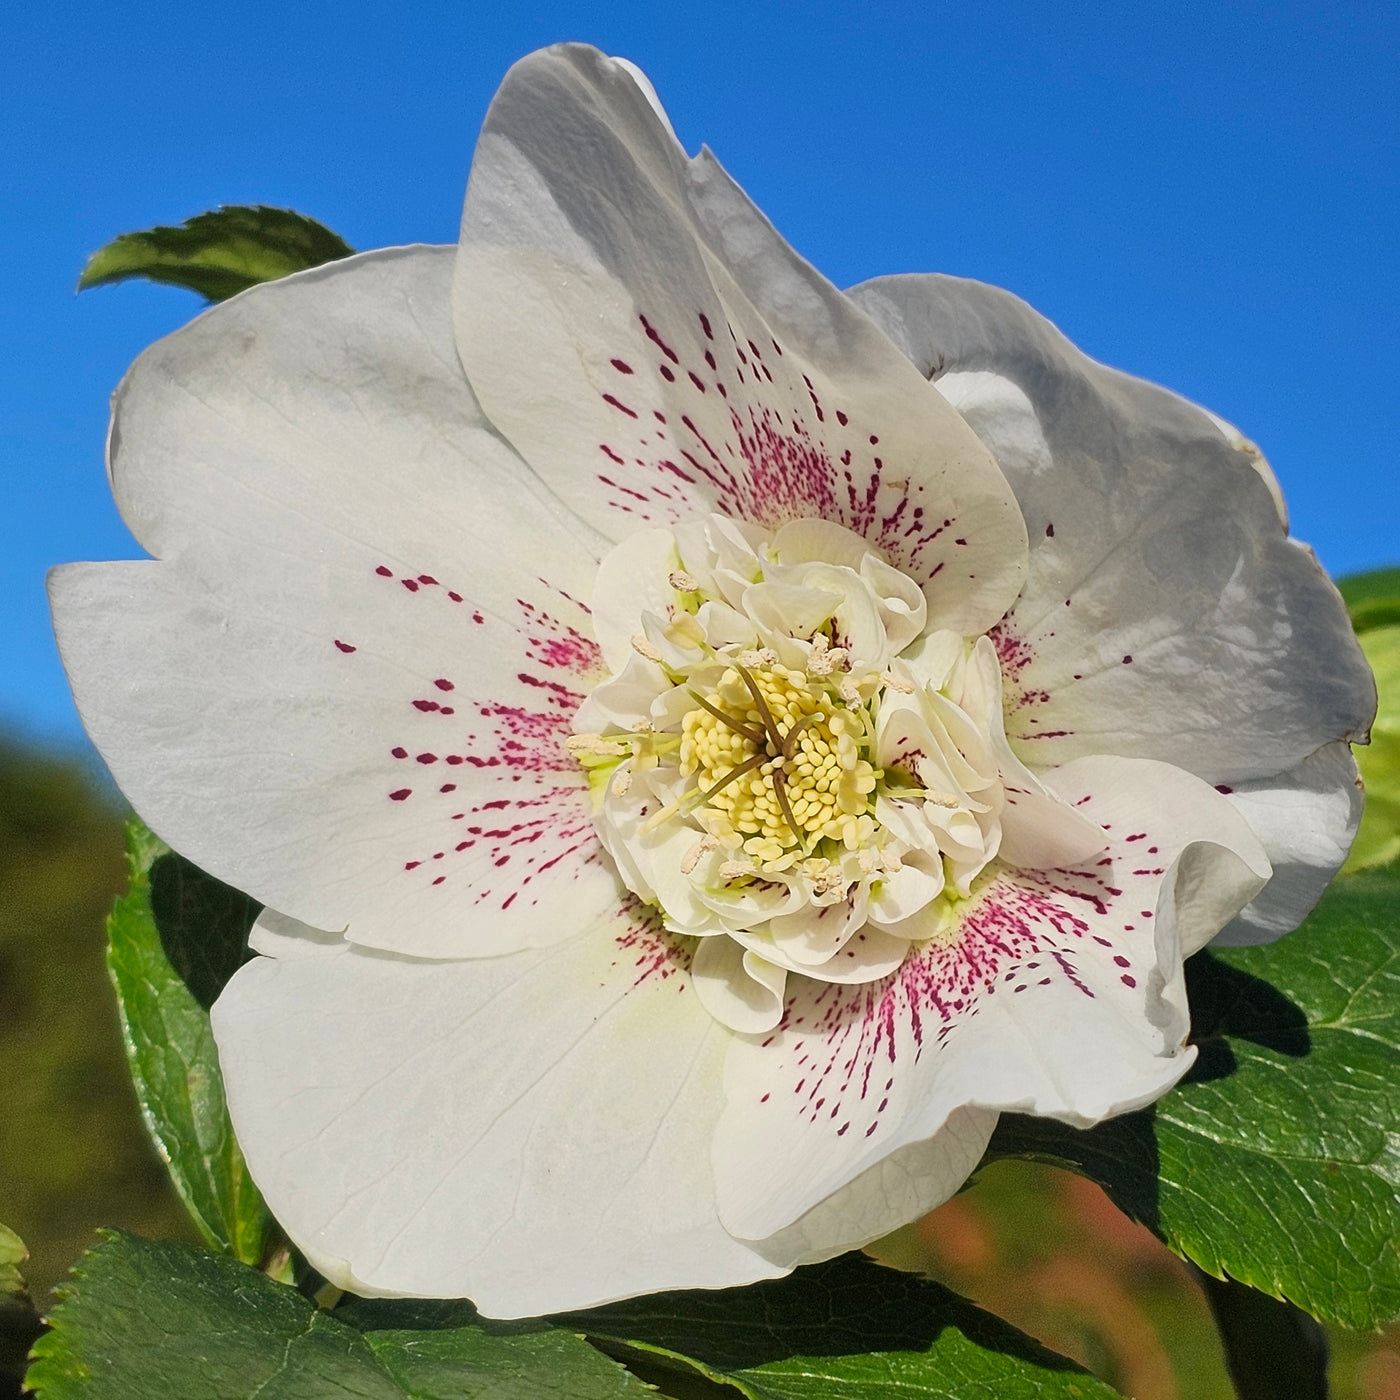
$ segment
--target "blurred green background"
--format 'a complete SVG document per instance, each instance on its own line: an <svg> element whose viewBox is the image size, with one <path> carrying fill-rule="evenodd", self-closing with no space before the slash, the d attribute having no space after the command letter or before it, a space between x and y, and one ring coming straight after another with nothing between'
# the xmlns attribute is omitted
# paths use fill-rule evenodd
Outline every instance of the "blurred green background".
<svg viewBox="0 0 1400 1400"><path fill-rule="evenodd" d="M18 1232L32 1253L25 1271L39 1308L102 1225L197 1242L139 1119L123 1056L114 1001L104 966L104 914L124 883L122 804L86 756L42 750L0 739L0 1220ZM1144 1229L1123 1217L1094 1184L1052 1168L1003 1161L939 1211L882 1244L885 1261L924 1269L1063 1353L1076 1357L1135 1400L1230 1400L1232 1393L1204 1297L1184 1265ZM1378 1336L1331 1331L1336 1400L1400 1400L1400 1327Z"/></svg>

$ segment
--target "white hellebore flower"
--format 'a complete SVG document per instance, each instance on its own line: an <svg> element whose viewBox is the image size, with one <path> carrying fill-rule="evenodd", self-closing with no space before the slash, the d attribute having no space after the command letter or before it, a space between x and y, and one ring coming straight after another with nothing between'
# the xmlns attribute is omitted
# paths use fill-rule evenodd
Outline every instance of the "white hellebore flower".
<svg viewBox="0 0 1400 1400"><path fill-rule="evenodd" d="M1089 1124L1156 1099L1192 1064L1181 961L1214 937L1265 940L1299 921L1345 854L1360 808L1347 741L1365 734L1374 692L1337 596L1306 549L1288 541L1276 483L1254 446L1191 403L1091 362L1010 294L944 276L883 279L842 295L792 252L708 153L687 159L636 70L578 46L533 54L507 75L476 150L459 247L384 249L255 289L211 310L142 356L116 395L109 470L121 513L154 560L63 567L51 584L60 642L86 724L136 810L175 848L268 906L213 1016L232 1116L253 1175L288 1233L330 1280L363 1293L470 1296L491 1316L544 1313L669 1287L740 1285L860 1245L944 1201L976 1164L1001 1109Z"/></svg>

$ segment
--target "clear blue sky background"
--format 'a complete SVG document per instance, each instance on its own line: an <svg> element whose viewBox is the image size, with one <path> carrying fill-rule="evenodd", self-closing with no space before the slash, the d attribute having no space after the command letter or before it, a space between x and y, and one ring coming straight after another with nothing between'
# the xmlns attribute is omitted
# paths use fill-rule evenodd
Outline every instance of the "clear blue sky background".
<svg viewBox="0 0 1400 1400"><path fill-rule="evenodd" d="M793 3L789 0L711 0L707 3L241 3L216 6L58 2L10 9L0 67L0 723L58 743L80 734L50 636L41 578L51 562L138 554L107 499L101 463L107 396L135 353L200 309L192 294L141 284L72 295L84 257L118 232L179 220L224 201L287 204L324 220L357 247L453 238L475 133L495 85L513 59L546 42L577 37L632 58L650 73L685 144L709 143L797 248L843 286L886 271L944 270L1001 284L1030 300L1093 356L1183 391L1236 423L1270 455L1290 501L1295 530L1336 574L1400 560L1396 461L1400 368L1400 89L1400 7L1385 3L1249 4L1185 0L1168 3Z"/></svg>

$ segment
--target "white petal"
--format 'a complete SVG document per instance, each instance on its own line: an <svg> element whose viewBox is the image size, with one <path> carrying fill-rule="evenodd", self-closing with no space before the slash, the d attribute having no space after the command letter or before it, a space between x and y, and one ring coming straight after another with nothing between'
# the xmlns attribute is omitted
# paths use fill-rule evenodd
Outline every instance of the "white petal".
<svg viewBox="0 0 1400 1400"><path fill-rule="evenodd" d="M1000 666L990 639L983 636L974 646L964 673L963 706L973 701L972 713L984 716L1004 788L1005 804L1001 814L1002 835L998 853L1003 861L1020 869L1076 866L1102 851L1106 845L1103 830L1059 797L1012 752L1005 737Z"/></svg>
<svg viewBox="0 0 1400 1400"><path fill-rule="evenodd" d="M1242 813L1268 853L1275 873L1267 886L1213 941L1223 945L1268 942L1297 926L1310 912L1345 859L1361 818L1363 794L1354 759L1347 744L1333 743L1318 750L1295 769L1276 778L1242 785L1230 791L1228 800Z"/></svg>
<svg viewBox="0 0 1400 1400"><path fill-rule="evenodd" d="M648 610L664 617L677 596L668 583L668 575L678 567L675 538L668 530L646 530L628 538L623 546L609 551L600 562L589 595L595 634L610 672L618 672L633 659L632 638L642 633L642 614Z"/></svg>
<svg viewBox="0 0 1400 1400"><path fill-rule="evenodd" d="M255 952L278 958L294 958L334 952L344 947L347 941L343 933L316 929L270 908L263 908L249 932L248 945Z"/></svg>
<svg viewBox="0 0 1400 1400"><path fill-rule="evenodd" d="M642 921L618 919L613 936L578 938L555 949L481 961L432 963L350 949L323 957L254 960L238 972L214 1008L213 1019L233 1122L254 1178L287 1232L334 1282L367 1293L472 1298L488 1316L535 1315L674 1286L729 1287L782 1271L726 1235L716 1220L707 1147L718 1107L724 1032L697 1001L682 955Z"/></svg>
<svg viewBox="0 0 1400 1400"><path fill-rule="evenodd" d="M582 771L562 745L581 695L555 670L532 659L526 634L482 613L478 624L439 587L411 593L366 565L308 567L292 559L216 585L192 577L182 561L74 565L55 572L51 586L60 645L85 724L123 789L154 830L197 863L266 904L319 929L345 929L350 940L427 956L485 955L562 939L605 914L617 885L594 836Z"/></svg>
<svg viewBox="0 0 1400 1400"><path fill-rule="evenodd" d="M773 526L804 515L835 520L861 535L927 589L931 615L967 633L986 630L1020 588L1024 530L1008 489L976 436L867 319L788 248L707 153L689 161L627 72L591 49L569 45L531 55L511 69L485 120L465 205L456 289L456 325L462 362L492 421L576 510L610 537L715 511Z"/></svg>
<svg viewBox="0 0 1400 1400"><path fill-rule="evenodd" d="M943 863L936 852L915 851L903 855L901 867L896 871L881 878L872 894L870 902L870 919L878 927L889 929L914 915L942 892L945 882Z"/></svg>
<svg viewBox="0 0 1400 1400"><path fill-rule="evenodd" d="M831 904L807 904L794 912L777 916L769 921L767 931L777 948L795 965L805 970L823 967L842 949L855 931L864 925L866 917L866 897L853 891L847 898Z"/></svg>
<svg viewBox="0 0 1400 1400"><path fill-rule="evenodd" d="M109 452L114 488L128 524L163 563L72 566L54 572L52 591L59 641L86 725L126 793L154 830L204 868L290 916L360 941L422 954L489 953L564 937L607 908L614 888L592 835L580 772L561 747L572 712L601 671L582 598L602 542L565 513L485 423L462 374L447 320L450 251L412 248L365 256L261 287L209 311L141 356L117 394Z"/></svg>
<svg viewBox="0 0 1400 1400"><path fill-rule="evenodd" d="M696 993L707 1012L730 1029L745 1033L764 1033L773 1028L781 1018L787 971L747 951L739 944L722 934L699 939L692 961L692 980Z"/></svg>
<svg viewBox="0 0 1400 1400"><path fill-rule="evenodd" d="M845 985L872 982L886 976L900 965L908 949L908 937L892 937L871 923L867 923L853 934L826 963L816 969L816 975L825 982ZM813 972L811 965L797 960L762 928L740 928L732 931L731 937L764 960L799 976Z"/></svg>
<svg viewBox="0 0 1400 1400"><path fill-rule="evenodd" d="M928 1140L912 1143L888 1155L784 1229L753 1246L774 1261L815 1262L864 1245L928 1213L955 1194L979 1164L999 1115L973 1107L954 1110L941 1130Z"/></svg>
<svg viewBox="0 0 1400 1400"><path fill-rule="evenodd" d="M1021 301L1000 290L955 278L923 276L880 279L850 292L927 374L952 378L950 392L1010 478L1025 515L1032 546L1028 582L998 638L1008 682L1008 733L1020 756L1037 768L1096 751L1155 757L1232 786L1290 769L1325 742L1364 735L1374 708L1370 680L1339 597L1307 548L1287 539L1277 507L1277 487L1254 446L1225 432L1210 415L1174 394L1092 362ZM1054 465L1046 465L1037 440L1045 441Z"/></svg>
<svg viewBox="0 0 1400 1400"><path fill-rule="evenodd" d="M1089 757L1058 772L1060 791L1109 832L1112 844L1102 862L1078 871L999 874L975 899L950 937L936 939L882 982L853 987L791 980L785 1020L768 1037L735 1043L726 1064L726 1108L715 1139L720 1217L740 1237L758 1239L781 1229L888 1156L933 1135L963 1106L1027 1111L1085 1125L1154 1100L1177 1080L1194 1057L1183 1045L1189 1024L1181 968L1183 950L1196 947L1258 891L1268 874L1267 860L1242 819L1210 788L1188 774L1148 761Z"/></svg>

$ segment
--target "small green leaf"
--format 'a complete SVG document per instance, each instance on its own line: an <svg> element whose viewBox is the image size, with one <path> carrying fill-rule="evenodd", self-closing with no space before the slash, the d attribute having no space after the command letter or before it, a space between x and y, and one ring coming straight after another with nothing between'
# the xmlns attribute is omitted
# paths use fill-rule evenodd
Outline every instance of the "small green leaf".
<svg viewBox="0 0 1400 1400"><path fill-rule="evenodd" d="M124 1043L142 1114L184 1203L208 1244L250 1264L260 1262L274 1238L274 1223L250 1177L230 1125L206 1006L246 954L246 937L258 907L172 853L135 820L128 827L130 886L108 918L108 967L117 992Z"/></svg>
<svg viewBox="0 0 1400 1400"><path fill-rule="evenodd" d="M44 1329L31 1301L20 1268L29 1256L20 1237L0 1223L0 1395L18 1394L31 1345Z"/></svg>
<svg viewBox="0 0 1400 1400"><path fill-rule="evenodd" d="M19 1236L0 1223L0 1305L4 1304L8 1299L26 1294L26 1289L19 1267L28 1259L28 1252Z"/></svg>
<svg viewBox="0 0 1400 1400"><path fill-rule="evenodd" d="M1337 585L1347 605L1354 627L1359 634L1374 627L1400 624L1400 567L1390 567L1337 579Z"/></svg>
<svg viewBox="0 0 1400 1400"><path fill-rule="evenodd" d="M1394 862L1400 855L1400 626L1382 626L1360 633L1359 640L1376 677L1379 705L1369 744L1353 750L1367 792L1360 828L1343 871L1348 872Z"/></svg>
<svg viewBox="0 0 1400 1400"><path fill-rule="evenodd" d="M543 1322L493 1324L474 1318L465 1325L439 1330L359 1330L337 1314L319 1310L300 1294L230 1259L179 1245L105 1231L99 1245L84 1258L63 1290L27 1379L42 1400L268 1400L538 1400L644 1400L648 1388L578 1337Z"/></svg>
<svg viewBox="0 0 1400 1400"><path fill-rule="evenodd" d="M1004 1115L987 1158L1024 1157L1055 1162L1099 1182L1122 1209L1157 1232L1171 1248L1215 1277L1228 1276L1274 1297L1284 1297L1318 1318L1355 1328L1374 1327L1400 1314L1400 899L1400 871L1391 868L1340 879L1301 928L1272 945L1201 953L1186 964L1198 1061L1181 1085L1152 1108L1082 1131L1045 1119Z"/></svg>
<svg viewBox="0 0 1400 1400"><path fill-rule="evenodd" d="M191 289L215 303L255 285L351 255L354 250L332 231L308 217L291 210L259 206L226 206L195 216L180 226L164 226L121 235L92 255L78 280L78 290L140 277Z"/></svg>
<svg viewBox="0 0 1400 1400"><path fill-rule="evenodd" d="M942 1286L878 1265L859 1253L798 1270L790 1277L741 1289L668 1293L555 1319L624 1355L652 1356L660 1370L728 1384L750 1400L1032 1400L1106 1400L1117 1393L1073 1363Z"/></svg>

